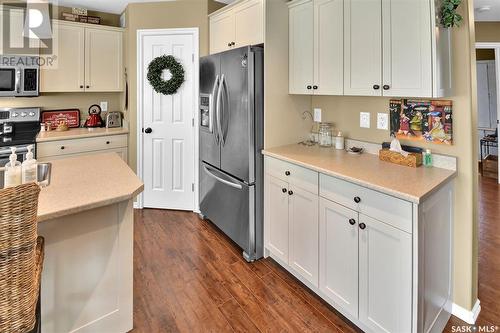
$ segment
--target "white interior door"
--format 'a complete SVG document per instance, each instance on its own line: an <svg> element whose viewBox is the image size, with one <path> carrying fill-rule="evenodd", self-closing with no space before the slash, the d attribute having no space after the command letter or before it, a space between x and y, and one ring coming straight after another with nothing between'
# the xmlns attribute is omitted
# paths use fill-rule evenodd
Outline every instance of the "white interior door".
<svg viewBox="0 0 500 333"><path fill-rule="evenodd" d="M142 173L145 186L143 197L143 206L151 208L190 210L194 210L195 157L194 122L197 95L195 62L198 42L197 37L192 32L180 30L172 31L164 30L144 33L139 32L139 60L142 72L140 78L141 82L139 88L140 104L139 112L142 112L142 126L144 130L142 134ZM185 76L185 81L175 95L163 95L155 92L147 79L147 72L148 66L153 59L163 55L172 55L184 66ZM170 72L164 72L164 79L170 79Z"/></svg>

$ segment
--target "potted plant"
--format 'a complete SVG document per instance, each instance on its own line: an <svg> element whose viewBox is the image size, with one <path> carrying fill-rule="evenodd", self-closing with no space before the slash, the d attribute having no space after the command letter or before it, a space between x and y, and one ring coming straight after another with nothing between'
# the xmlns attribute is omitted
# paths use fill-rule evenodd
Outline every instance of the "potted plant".
<svg viewBox="0 0 500 333"><path fill-rule="evenodd" d="M463 17L459 14L456 11L462 0L443 0L442 2L440 16L442 26L446 28L450 28L455 26L459 27L463 20Z"/></svg>

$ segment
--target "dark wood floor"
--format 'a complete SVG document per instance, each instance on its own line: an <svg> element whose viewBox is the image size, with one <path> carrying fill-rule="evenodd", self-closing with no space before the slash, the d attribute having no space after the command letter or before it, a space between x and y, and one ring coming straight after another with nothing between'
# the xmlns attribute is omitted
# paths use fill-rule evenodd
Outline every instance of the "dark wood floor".
<svg viewBox="0 0 500 333"><path fill-rule="evenodd" d="M356 332L357 328L270 259L248 264L242 258L240 250L229 240L211 225L191 213L173 211L144 210L135 212L134 283L134 332L314 332ZM499 186L485 178L481 183L480 274L479 296L481 300L482 310L478 323L483 324L500 324L500 265ZM446 330L451 332L452 325L464 325L460 320L452 317Z"/></svg>

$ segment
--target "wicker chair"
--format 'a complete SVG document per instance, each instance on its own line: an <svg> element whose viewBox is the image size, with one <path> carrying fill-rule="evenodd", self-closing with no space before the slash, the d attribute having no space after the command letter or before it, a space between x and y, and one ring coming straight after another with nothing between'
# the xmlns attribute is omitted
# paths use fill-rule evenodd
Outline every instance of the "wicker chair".
<svg viewBox="0 0 500 333"><path fill-rule="evenodd" d="M37 236L37 216L38 198L40 190L39 186L33 183L6 189L0 190L0 333L17 333L35 331L39 331L39 294L44 252L43 238Z"/></svg>

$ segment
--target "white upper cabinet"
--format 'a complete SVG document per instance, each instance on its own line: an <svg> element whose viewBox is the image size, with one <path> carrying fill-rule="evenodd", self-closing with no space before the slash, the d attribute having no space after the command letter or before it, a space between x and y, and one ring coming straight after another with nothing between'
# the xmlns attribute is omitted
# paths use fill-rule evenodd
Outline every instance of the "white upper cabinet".
<svg viewBox="0 0 500 333"><path fill-rule="evenodd" d="M228 6L210 15L209 19L210 23L210 53L212 54L243 46L260 44L264 42L264 0L243 0Z"/></svg>
<svg viewBox="0 0 500 333"><path fill-rule="evenodd" d="M382 0L383 56L383 95L392 97L403 96L432 96L432 52L430 12L430 2L419 0ZM411 25L408 21L407 13L411 13Z"/></svg>
<svg viewBox="0 0 500 333"><path fill-rule="evenodd" d="M297 0L289 3L289 93L294 94L339 95L343 94L343 0Z"/></svg>
<svg viewBox="0 0 500 333"><path fill-rule="evenodd" d="M382 96L381 84L382 76L382 44L381 23L382 19L381 12L381 4L380 0L344 0L344 95Z"/></svg>
<svg viewBox="0 0 500 333"><path fill-rule="evenodd" d="M412 97L437 98L452 95L451 56L451 41L450 30L441 28L436 20L436 9L433 1L420 0L295 0L289 3L290 46L289 57L289 90L291 94ZM313 68L313 74L306 72Z"/></svg>
<svg viewBox="0 0 500 333"><path fill-rule="evenodd" d="M313 37L314 29L314 25L313 21L314 13L313 1L303 1L290 8L289 13L289 92L292 94L313 94L312 88L314 79L314 42Z"/></svg>
<svg viewBox="0 0 500 333"><path fill-rule="evenodd" d="M57 59L53 66L41 66L41 76L40 92L116 92L123 91L124 79L123 52L123 29L119 28L98 26L53 20L53 27Z"/></svg>

